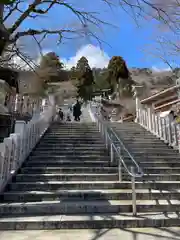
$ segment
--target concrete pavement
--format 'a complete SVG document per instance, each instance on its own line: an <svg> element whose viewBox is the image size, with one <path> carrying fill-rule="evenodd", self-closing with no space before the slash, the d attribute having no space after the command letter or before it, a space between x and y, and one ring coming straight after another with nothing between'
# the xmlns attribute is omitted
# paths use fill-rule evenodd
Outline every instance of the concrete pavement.
<svg viewBox="0 0 180 240"><path fill-rule="evenodd" d="M78 239L85 240L122 240L120 239L129 240L175 240L180 239L180 228L168 228L156 229L152 228L132 229L123 229L125 230L117 229L100 229L94 230L96 229L90 230L65 230L31 231L0 231L0 239L3 240L11 239L12 240L68 240L80 240Z"/></svg>

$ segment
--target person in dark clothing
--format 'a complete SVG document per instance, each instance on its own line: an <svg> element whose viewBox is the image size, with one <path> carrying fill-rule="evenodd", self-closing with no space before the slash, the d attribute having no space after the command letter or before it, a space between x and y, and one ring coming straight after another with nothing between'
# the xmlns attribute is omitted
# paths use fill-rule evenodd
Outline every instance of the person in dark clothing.
<svg viewBox="0 0 180 240"><path fill-rule="evenodd" d="M175 120L177 116L176 115L174 111L172 109L169 114L173 120Z"/></svg>
<svg viewBox="0 0 180 240"><path fill-rule="evenodd" d="M81 105L78 100L77 101L73 108L73 112L74 120L76 121L80 121L81 109Z"/></svg>
<svg viewBox="0 0 180 240"><path fill-rule="evenodd" d="M59 117L61 121L64 119L64 114L61 108L59 110Z"/></svg>

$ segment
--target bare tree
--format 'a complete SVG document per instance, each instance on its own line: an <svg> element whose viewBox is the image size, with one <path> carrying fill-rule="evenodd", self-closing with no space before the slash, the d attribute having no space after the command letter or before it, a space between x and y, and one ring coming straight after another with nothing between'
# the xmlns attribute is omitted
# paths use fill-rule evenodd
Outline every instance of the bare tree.
<svg viewBox="0 0 180 240"><path fill-rule="evenodd" d="M0 53L1 55L7 44L17 43L18 40L23 37L30 36L35 39L37 44L41 51L41 45L44 40L50 35L54 35L58 37L58 42L60 43L63 37L66 38L71 38L79 36L83 36L86 34L96 38L96 35L92 32L88 32L86 27L89 23L98 26L105 23L97 17L95 13L81 10L77 9L71 4L65 1L61 0L33 0L31 4L29 3L26 9L22 10L21 4L26 1L22 0L15 0L14 3L6 5L0 3L0 14L1 24L0 47ZM22 31L21 27L22 23L31 19L36 19L47 15L49 11L55 8L61 8L63 7L69 9L78 19L81 24L80 29L71 28L73 29L67 28L60 28L56 29L44 28L33 28L35 29L30 28L26 30ZM18 16L14 22L8 29L6 26L6 22L16 11ZM44 8L46 3L46 9Z"/></svg>
<svg viewBox="0 0 180 240"><path fill-rule="evenodd" d="M144 19L149 21L153 20L159 24L154 25L154 29L156 34L152 40L152 45L151 43L150 49L145 48L145 52L159 59L172 69L174 69L174 65L178 62L180 51L180 0L119 0L121 7L139 24L142 22L138 21Z"/></svg>
<svg viewBox="0 0 180 240"><path fill-rule="evenodd" d="M143 50L149 58L150 57L151 57L157 60L158 59L166 65L169 69L170 70L174 72L174 69L179 67L180 46L180 42L178 40L179 37L178 36L172 39L170 37L170 39L165 36L166 37L162 36L156 39L156 43L151 45L147 45ZM178 76L179 75L175 76L178 77Z"/></svg>
<svg viewBox="0 0 180 240"><path fill-rule="evenodd" d="M78 8L68 0L32 0L28 1L22 0L1 0L0 7L0 56L8 44L14 44L18 51L17 43L24 37L32 37L41 51L43 42L50 36L56 36L54 44L61 43L63 38L66 39L88 36L88 38L92 37L100 42L100 40L96 33L90 30L89 25L93 25L100 28L106 22L99 18L98 13L85 10L87 8ZM139 18L150 20L154 19L170 30L178 34L180 27L179 14L180 4L180 0L98 0L106 4L107 4L111 7L118 6L131 15L136 22L137 22ZM47 15L53 8L60 9L64 7L76 16L80 24L78 27L59 27L51 29L52 28L38 27L34 28L22 29L22 24L32 19L36 20ZM8 19L11 19L12 15L17 17L11 25L12 26L7 26ZM26 3L26 8L22 8L22 4ZM100 8L99 13L102 12Z"/></svg>

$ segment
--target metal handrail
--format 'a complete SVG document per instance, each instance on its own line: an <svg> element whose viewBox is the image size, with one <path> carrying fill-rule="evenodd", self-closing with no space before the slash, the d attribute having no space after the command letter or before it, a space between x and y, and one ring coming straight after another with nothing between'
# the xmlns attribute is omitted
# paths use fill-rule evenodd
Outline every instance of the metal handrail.
<svg viewBox="0 0 180 240"><path fill-rule="evenodd" d="M97 113L94 113L94 116L97 120L97 122L99 130L103 135L105 139L105 144L107 149L109 149L109 147L108 140L110 143L110 155L111 163L113 162L114 158L114 151L115 151L120 161L118 161L118 175L120 183L122 180L122 166L123 164L124 168L131 178L132 192L132 203L133 215L136 215L137 213L136 199L136 195L135 178L139 177L139 178L143 176L144 174L142 170L134 158L127 149L124 145L123 143L112 128L113 127L108 126L102 119L101 120ZM115 142L118 142L129 156L132 161L138 170L138 173L135 173L134 168L134 166L131 166L131 172L128 168L122 156L121 151L121 147L119 146L117 147L113 140L112 136L115 136L116 140ZM91 108L91 104L90 106L90 110L92 110Z"/></svg>
<svg viewBox="0 0 180 240"><path fill-rule="evenodd" d="M113 127L107 126L107 124L106 123L102 121L96 113L95 112L95 117L96 117L98 121L106 127L106 132L107 130L108 137L111 142L111 144L113 144L114 149L118 155L118 156L122 163L124 167L128 174L132 177L142 177L144 174L142 170L134 158L131 154L127 149L123 143L117 135L112 128ZM116 147L116 145L115 145L113 140L108 132L109 129L111 133L115 136L117 140L123 148L130 158L136 167L138 171L136 172L138 173L134 173L134 170L133 172L129 171L129 170L126 163L124 161L119 150L120 150L120 147Z"/></svg>

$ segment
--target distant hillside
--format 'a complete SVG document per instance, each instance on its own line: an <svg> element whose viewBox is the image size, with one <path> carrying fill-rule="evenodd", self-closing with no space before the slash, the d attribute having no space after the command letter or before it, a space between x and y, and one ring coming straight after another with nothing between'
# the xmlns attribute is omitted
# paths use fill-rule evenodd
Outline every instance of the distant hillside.
<svg viewBox="0 0 180 240"><path fill-rule="evenodd" d="M141 68L132 68L131 70L130 68L131 75L134 81L138 83L146 86L149 88L160 87L166 87L170 86L174 84L176 79L177 79L178 71L180 72L180 69L177 69L172 72L173 71L164 71L158 72L150 70L152 69L145 68L139 69Z"/></svg>
<svg viewBox="0 0 180 240"><path fill-rule="evenodd" d="M131 74L132 79L139 85L143 85L145 87L148 92L149 89L149 95L151 92L151 90L158 91L168 87L174 85L178 75L180 78L180 67L179 69L177 68L173 70L175 71L159 71L161 72L152 71L151 69L147 68L131 68L129 70ZM107 69L92 69L94 70L97 81L98 81L99 75L101 76L107 74ZM100 81L102 81L101 79L100 77Z"/></svg>

